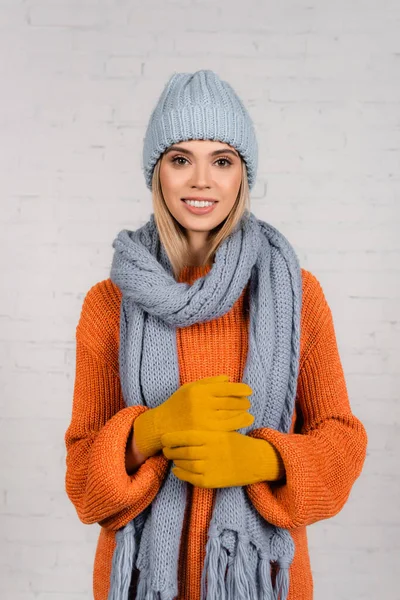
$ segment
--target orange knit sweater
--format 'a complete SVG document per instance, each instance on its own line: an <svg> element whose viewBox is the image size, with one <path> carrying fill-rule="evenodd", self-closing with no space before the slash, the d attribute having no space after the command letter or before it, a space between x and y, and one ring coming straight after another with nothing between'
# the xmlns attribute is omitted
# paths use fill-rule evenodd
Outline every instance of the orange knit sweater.
<svg viewBox="0 0 400 600"><path fill-rule="evenodd" d="M295 544L295 557L290 569L290 600L312 600L313 584L305 526L337 514L346 502L354 482L361 472L366 454L367 436L363 424L352 414L335 335L332 315L319 282L311 272L302 269L303 293L301 320L301 343L300 366L295 407L291 431L286 434L267 428L254 429L248 434L272 443L281 454L286 470L286 477L278 482L261 482L245 486L248 497L260 514L271 523L290 530ZM121 291L108 279L95 284L86 294L76 332L76 370L71 422L65 434L66 450L66 491L81 521L86 524L99 523L101 527L94 561L93 588L95 600L107 600L112 555L115 545L115 531L126 524L152 502L163 482L169 461L160 453L147 459L133 475L127 475L125 468L125 449L129 432L137 416L149 408L141 406L125 407L120 385L118 359ZM248 285L231 310L217 319L176 330L181 383L225 373L233 383L241 381L246 359L248 338ZM180 548L178 600L199 600L201 575L209 526L216 490L200 488L188 484L188 497ZM191 283L209 270L210 266L197 267L187 266L182 269L179 280ZM132 581L132 599L135 595L137 574L136 569Z"/></svg>

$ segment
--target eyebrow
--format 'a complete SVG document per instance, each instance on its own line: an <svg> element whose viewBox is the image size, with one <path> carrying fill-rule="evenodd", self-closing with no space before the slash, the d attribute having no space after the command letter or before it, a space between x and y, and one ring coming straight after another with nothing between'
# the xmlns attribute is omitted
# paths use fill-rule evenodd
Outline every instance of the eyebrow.
<svg viewBox="0 0 400 600"><path fill-rule="evenodd" d="M177 145L171 145L165 152L166 155L170 152L175 151L179 151L187 154L191 156L194 156L193 152L182 147ZM221 154L231 154L234 156L239 157L238 153L232 150L228 149L219 149L221 150L216 150L210 153L211 156L215 156Z"/></svg>

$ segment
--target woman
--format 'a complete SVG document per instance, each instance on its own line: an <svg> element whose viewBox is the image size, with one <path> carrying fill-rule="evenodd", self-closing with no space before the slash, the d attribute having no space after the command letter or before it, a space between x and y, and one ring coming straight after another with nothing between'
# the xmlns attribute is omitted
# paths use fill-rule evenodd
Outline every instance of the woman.
<svg viewBox="0 0 400 600"><path fill-rule="evenodd" d="M66 490L82 522L101 524L94 566L94 600L157 599L250 599L310 600L314 595L305 526L339 513L365 463L367 437L363 425L351 412L330 309L317 278L300 267L292 246L280 232L251 213L248 204L257 169L257 144L252 120L232 87L208 69L192 73L175 73L167 83L151 116L144 141L143 166L147 185L152 192L154 211L148 222L136 231L122 230L112 244L115 249L110 277L94 285L86 295L76 333L76 375L71 422L65 436L67 451Z"/></svg>

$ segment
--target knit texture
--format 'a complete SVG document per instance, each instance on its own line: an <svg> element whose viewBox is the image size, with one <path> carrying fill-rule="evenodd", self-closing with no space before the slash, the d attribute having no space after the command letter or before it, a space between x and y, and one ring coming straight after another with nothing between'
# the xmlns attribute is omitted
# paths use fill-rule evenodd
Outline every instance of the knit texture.
<svg viewBox="0 0 400 600"><path fill-rule="evenodd" d="M122 389L126 406L141 404L155 409L180 387L179 365L176 349L176 328L215 319L229 311L250 281L249 347L242 381L252 388L250 413L255 417L253 424L238 431L246 435L251 428L270 427L287 434L292 420L300 354L301 271L295 251L281 232L246 210L235 229L218 247L211 271L191 285L176 282L170 261L161 242L153 214L142 227L134 231L122 230L113 243L115 249L110 277L123 293L119 360ZM272 600L281 594L281 600L286 600L289 583L288 570L294 554L294 544L289 532L266 522L248 500L243 486L231 486L218 489L211 523L202 578L202 600ZM128 586L134 565L140 570L137 600L174 600L178 592L178 557L188 485L170 471L150 510L142 513L117 533L117 547L114 555L109 600L128 600ZM270 562L279 565L276 588L271 587Z"/></svg>
<svg viewBox="0 0 400 600"><path fill-rule="evenodd" d="M204 69L191 73L174 73L167 82L151 114L144 139L142 165L147 187L152 190L152 177L155 166L161 154L173 143L189 140L217 140L231 145L240 153L246 165L250 191L255 183L258 163L258 145L253 122L246 108L230 84L223 80L212 70Z"/></svg>
<svg viewBox="0 0 400 600"><path fill-rule="evenodd" d="M274 444L284 460L287 478L278 485L265 482L245 486L248 497L263 517L270 522L290 529L295 545L295 556L290 568L289 600L311 600L313 586L307 546L306 525L334 516L344 505L364 462L367 440L364 426L351 412L334 332L332 317L319 283L313 275L303 269L303 295L301 329L301 354L295 411L290 432L285 434L266 428L255 429L248 434ZM133 421L145 408L141 406L124 407L118 367L119 327L121 293L109 279L94 285L86 295L76 331L76 374L71 422L65 435L67 451L66 490L83 523L98 523L102 526L95 559L93 588L95 600L106 600L108 594L111 560L115 545L115 532L151 504L164 480L170 462L161 454L150 458L130 477L125 470L125 446ZM182 383L202 377L226 373L232 381L241 381L247 352L247 288L229 312L214 321L196 324L177 330L177 345ZM180 548L178 600L199 600L201 572L215 491L190 486ZM190 283L207 271L208 267L185 267L180 280ZM221 354L221 345L229 349Z"/></svg>

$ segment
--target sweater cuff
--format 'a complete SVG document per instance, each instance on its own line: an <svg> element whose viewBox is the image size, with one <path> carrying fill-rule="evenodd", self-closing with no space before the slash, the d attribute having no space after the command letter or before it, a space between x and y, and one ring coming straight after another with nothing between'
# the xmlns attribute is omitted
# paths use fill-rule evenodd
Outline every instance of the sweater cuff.
<svg viewBox="0 0 400 600"><path fill-rule="evenodd" d="M153 456L147 459L133 475L127 474L125 467L125 457L126 443L133 423L139 414L149 410L142 406L131 406L123 409L113 416L105 425L99 433L93 445L87 483L87 497L90 504L86 508L92 515L96 514L96 521L103 519L129 506L134 508L135 514L139 514L154 498L166 473L168 462L163 456Z"/></svg>

